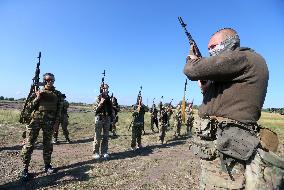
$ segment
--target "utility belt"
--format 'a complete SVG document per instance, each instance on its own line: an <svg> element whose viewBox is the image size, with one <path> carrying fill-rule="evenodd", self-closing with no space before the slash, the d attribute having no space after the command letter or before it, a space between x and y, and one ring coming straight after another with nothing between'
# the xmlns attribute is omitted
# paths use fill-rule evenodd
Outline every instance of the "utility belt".
<svg viewBox="0 0 284 190"><path fill-rule="evenodd" d="M190 148L194 154L205 160L213 160L218 157L220 158L221 166L224 171L230 172L227 167L237 161L238 162L245 163L251 160L257 153L266 167L271 167L278 171L284 172L284 160L273 152L277 151L279 140L276 133L255 123L253 124L245 124L231 119L218 117L209 117L205 119L197 119L194 124L196 134L193 138L192 143Z"/></svg>
<svg viewBox="0 0 284 190"><path fill-rule="evenodd" d="M210 116L204 119L199 119L194 122L194 126L196 135L192 142L192 146L195 154L200 156L201 158L210 159L216 157L220 153L234 158L240 160L246 161L255 153L257 148L261 148L266 151L276 152L279 142L278 138L276 134L270 130L261 126L256 123L247 124L234 120L227 118L212 116Z"/></svg>
<svg viewBox="0 0 284 190"><path fill-rule="evenodd" d="M55 118L56 114L56 113L55 111L45 110L36 110L38 111L34 111L32 114L32 118L41 119L51 119Z"/></svg>
<svg viewBox="0 0 284 190"><path fill-rule="evenodd" d="M101 120L110 119L110 116L102 113L101 114L97 114L96 117L97 120Z"/></svg>

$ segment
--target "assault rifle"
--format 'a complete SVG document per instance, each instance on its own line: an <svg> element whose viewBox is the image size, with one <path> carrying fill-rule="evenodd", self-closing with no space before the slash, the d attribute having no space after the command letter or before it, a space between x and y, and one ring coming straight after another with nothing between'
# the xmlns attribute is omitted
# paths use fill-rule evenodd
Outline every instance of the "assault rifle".
<svg viewBox="0 0 284 190"><path fill-rule="evenodd" d="M186 78L184 89L184 94L182 102L182 120L185 124L185 116L186 104L185 97L187 84L187 80Z"/></svg>
<svg viewBox="0 0 284 190"><path fill-rule="evenodd" d="M28 105L29 102L32 101L33 96L35 96L35 93L39 90L39 86L44 86L45 83L41 82L39 82L40 78L39 79L40 71L40 66L41 52L39 52L39 56L36 58L38 58L38 62L36 66L35 75L32 80L33 81L31 86L30 89L28 96L25 101L23 108L21 112L19 122L23 124L25 123L29 123L31 119L30 116L32 111L31 109L27 109Z"/></svg>
<svg viewBox="0 0 284 190"><path fill-rule="evenodd" d="M197 45L191 35L187 30L186 28L187 24L184 23L181 17L178 17L178 19L185 32L186 35L189 41L190 45L195 46L195 55L199 57L203 57L202 56Z"/></svg>
<svg viewBox="0 0 284 190"><path fill-rule="evenodd" d="M104 72L101 74L103 75L100 88L100 93L102 94L103 93L103 89L105 82L104 84L105 76L105 69Z"/></svg>
<svg viewBox="0 0 284 190"><path fill-rule="evenodd" d="M194 53L196 56L201 58L202 56L197 45L195 41L192 37L190 33L188 31L186 27L188 25L184 23L182 18L180 17L178 17L178 19L180 23L183 28L188 39L189 43L193 48ZM206 84L207 81L203 80L201 80L201 84L203 85Z"/></svg>
<svg viewBox="0 0 284 190"><path fill-rule="evenodd" d="M161 99L159 105L159 113L161 117L161 113L163 105L163 96L161 96Z"/></svg>

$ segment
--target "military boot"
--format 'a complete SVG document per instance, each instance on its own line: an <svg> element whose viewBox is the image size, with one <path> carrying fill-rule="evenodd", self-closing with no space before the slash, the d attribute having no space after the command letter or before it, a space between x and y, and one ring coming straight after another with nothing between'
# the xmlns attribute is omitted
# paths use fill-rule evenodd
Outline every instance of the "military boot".
<svg viewBox="0 0 284 190"><path fill-rule="evenodd" d="M66 140L67 143L71 144L71 139L70 141L69 137L67 137Z"/></svg>
<svg viewBox="0 0 284 190"><path fill-rule="evenodd" d="M58 144L59 143L57 138L54 138L53 140L53 144Z"/></svg>
<svg viewBox="0 0 284 190"><path fill-rule="evenodd" d="M45 165L45 173L50 174L58 172L57 171L57 170L53 168L50 164L46 164L48 165Z"/></svg>
<svg viewBox="0 0 284 190"><path fill-rule="evenodd" d="M31 178L32 180L32 176L28 171L28 169L24 169L21 174L20 179L21 177L21 180L25 182L30 180Z"/></svg>

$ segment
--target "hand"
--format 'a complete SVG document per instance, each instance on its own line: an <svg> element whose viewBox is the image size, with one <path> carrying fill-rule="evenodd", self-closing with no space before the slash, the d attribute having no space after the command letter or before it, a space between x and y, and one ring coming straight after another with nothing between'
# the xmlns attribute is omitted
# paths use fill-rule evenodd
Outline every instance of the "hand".
<svg viewBox="0 0 284 190"><path fill-rule="evenodd" d="M104 97L101 97L101 99L99 103L99 105L102 105L104 103L105 99Z"/></svg>
<svg viewBox="0 0 284 190"><path fill-rule="evenodd" d="M190 49L188 57L191 59L198 59L199 58L197 53L198 51L197 52L197 47L195 43L194 43L190 45Z"/></svg>
<svg viewBox="0 0 284 190"><path fill-rule="evenodd" d="M36 90L36 99L40 99L40 98L42 91L38 90L37 92Z"/></svg>

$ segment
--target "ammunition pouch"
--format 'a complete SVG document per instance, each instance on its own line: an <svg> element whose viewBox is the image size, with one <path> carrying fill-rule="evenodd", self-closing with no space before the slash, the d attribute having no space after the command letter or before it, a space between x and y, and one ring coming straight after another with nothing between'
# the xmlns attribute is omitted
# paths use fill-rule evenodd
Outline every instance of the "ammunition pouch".
<svg viewBox="0 0 284 190"><path fill-rule="evenodd" d="M217 133L217 138L216 147L219 152L225 155L232 157L232 158L245 161L249 159L257 149L260 142L258 137L257 136L258 125L257 124L253 125L248 125L235 121L231 120L229 121L223 121L219 123Z"/></svg>
<svg viewBox="0 0 284 190"><path fill-rule="evenodd" d="M268 150L274 152L276 152L278 148L279 142L279 140L277 134L269 129L265 128L261 126L259 134L260 138L260 142L261 146L264 150Z"/></svg>
<svg viewBox="0 0 284 190"><path fill-rule="evenodd" d="M216 149L216 136L217 124L214 120L208 119L201 119L194 122L195 134L196 134L193 138L192 143L190 148L193 153L202 159L211 160L215 159L216 158L218 153Z"/></svg>

